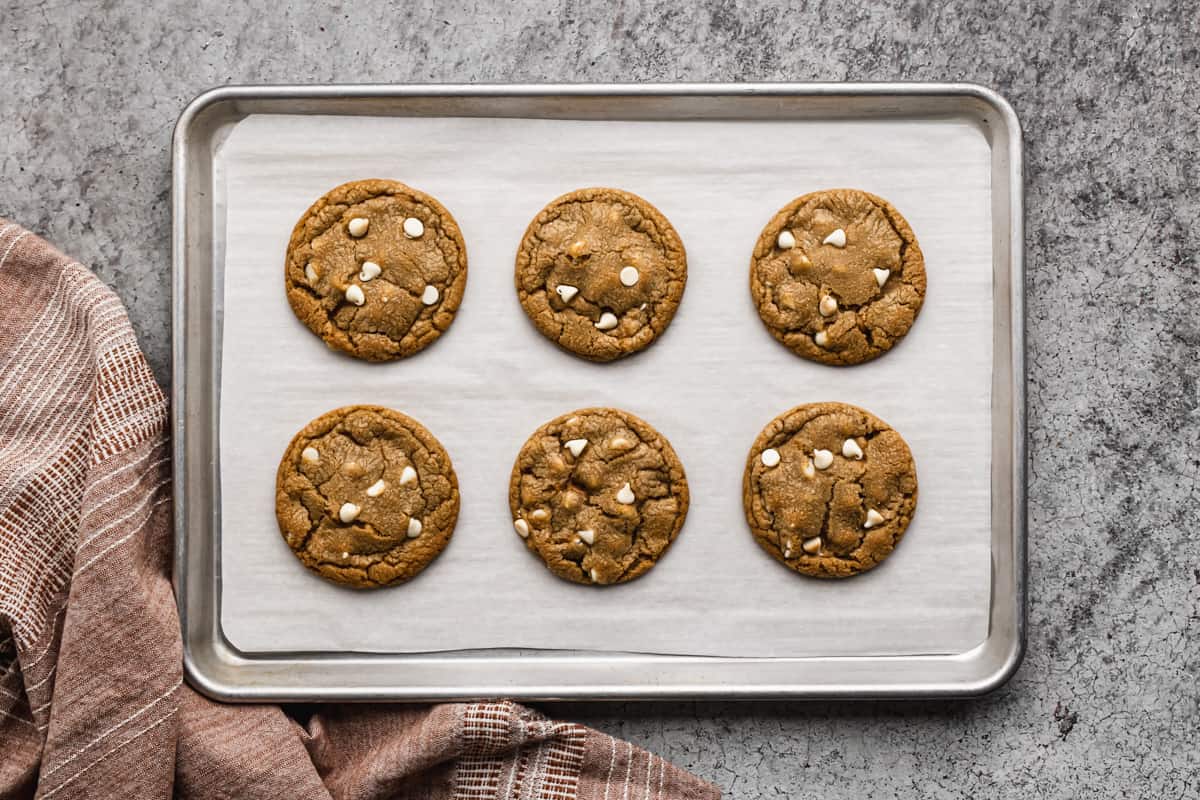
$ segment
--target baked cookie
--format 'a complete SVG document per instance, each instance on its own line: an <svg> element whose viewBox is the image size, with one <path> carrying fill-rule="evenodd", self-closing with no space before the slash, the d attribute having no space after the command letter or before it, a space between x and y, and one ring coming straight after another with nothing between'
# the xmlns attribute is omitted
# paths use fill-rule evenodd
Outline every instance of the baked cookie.
<svg viewBox="0 0 1200 800"><path fill-rule="evenodd" d="M747 460L743 484L744 513L755 538L765 551L790 568L805 575L834 578L849 577L870 569L887 557L902 537L917 507L917 479L915 465L906 442L884 422L863 409L842 403L828 402L800 405L773 419L756 438Z"/></svg>
<svg viewBox="0 0 1200 800"><path fill-rule="evenodd" d="M925 262L913 231L897 210L887 200L856 189L834 189L803 195L785 206L765 227L754 248L750 272L751 295L770 334L800 356L829 365L849 365L867 362L885 353L908 332L920 310L926 290Z"/></svg>
<svg viewBox="0 0 1200 800"><path fill-rule="evenodd" d="M653 342L669 325L681 300L687 277L686 255L680 239L667 219L654 207L633 193L607 188L587 188L563 195L544 208L528 226L516 257L515 284L522 307L541 333L567 350L589 360L606 362L640 351Z"/></svg>
<svg viewBox="0 0 1200 800"><path fill-rule="evenodd" d="M290 305L299 319L331 347L368 361L385 361L409 356L428 346L450 326L463 296L468 271L465 243L454 218L436 199L396 181L373 179L350 182L332 189L313 204L295 225L286 255L285 288Z"/></svg>
<svg viewBox="0 0 1200 800"><path fill-rule="evenodd" d="M292 439L277 470L276 513L282 537L304 565L329 580L362 588L380 587L406 581L424 569L447 545L456 524L460 500L456 476L448 455L436 438L418 422L394 410L378 406L358 405L335 409L313 420Z"/></svg>
<svg viewBox="0 0 1200 800"><path fill-rule="evenodd" d="M632 580L652 568L681 530L688 509L689 493L683 468L667 440L647 423L625 411L609 408L588 408L565 414L541 426L522 447L511 473L509 500L516 532L556 576L582 584L613 584Z"/></svg>

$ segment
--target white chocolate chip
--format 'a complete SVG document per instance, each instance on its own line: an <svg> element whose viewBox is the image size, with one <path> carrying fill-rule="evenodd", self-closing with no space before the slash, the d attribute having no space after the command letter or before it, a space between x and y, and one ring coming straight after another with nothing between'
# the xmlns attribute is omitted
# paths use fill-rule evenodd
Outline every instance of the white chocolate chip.
<svg viewBox="0 0 1200 800"><path fill-rule="evenodd" d="M382 270L380 266L376 263L371 261L364 261L361 267L359 275L360 279L365 282L373 279L381 274Z"/></svg>
<svg viewBox="0 0 1200 800"><path fill-rule="evenodd" d="M568 255L574 258L578 258L588 253L589 250L587 242L583 240L576 240L570 244L567 248Z"/></svg>
<svg viewBox="0 0 1200 800"><path fill-rule="evenodd" d="M626 482L622 488L617 492L616 497L617 502L627 505L633 504L636 499L635 495L631 488L630 483Z"/></svg>
<svg viewBox="0 0 1200 800"><path fill-rule="evenodd" d="M602 313L599 321L594 324L596 328L603 331L609 330L618 326L618 318L611 312L606 311Z"/></svg>
<svg viewBox="0 0 1200 800"><path fill-rule="evenodd" d="M812 461L806 460L802 468L802 473L804 477L810 479L815 476L815 470Z"/></svg>
<svg viewBox="0 0 1200 800"><path fill-rule="evenodd" d="M543 522L547 520L549 516L548 512L544 509L539 508L533 511L529 517L536 522Z"/></svg>
<svg viewBox="0 0 1200 800"><path fill-rule="evenodd" d="M777 240L777 245L779 249L788 250L794 248L796 243L794 235L789 230L784 230L779 233Z"/></svg>
<svg viewBox="0 0 1200 800"><path fill-rule="evenodd" d="M874 268L873 271L875 278L879 287L882 288L892 272L888 269Z"/></svg>
<svg viewBox="0 0 1200 800"><path fill-rule="evenodd" d="M367 496L372 497L376 497L383 493L386 487L386 484L384 480L380 479L370 486L366 491Z"/></svg>
<svg viewBox="0 0 1200 800"><path fill-rule="evenodd" d="M828 339L827 333L823 330L817 332L814 337L814 341L817 345L823 347L827 345Z"/></svg>
<svg viewBox="0 0 1200 800"><path fill-rule="evenodd" d="M349 523L356 519L361 511L360 507L352 503L346 502L341 507L339 511L339 518L344 523Z"/></svg>
<svg viewBox="0 0 1200 800"><path fill-rule="evenodd" d="M400 479L400 485L405 485L417 479L417 474L415 470L412 466L405 466L402 471Z"/></svg>
<svg viewBox="0 0 1200 800"><path fill-rule="evenodd" d="M863 527L867 529L871 528L885 521L884 518L879 512L874 509L869 509L867 512Z"/></svg>
<svg viewBox="0 0 1200 800"><path fill-rule="evenodd" d="M405 237L413 239L420 238L424 232L424 226L420 219L412 217L404 219L403 226L403 230Z"/></svg>
<svg viewBox="0 0 1200 800"><path fill-rule="evenodd" d="M348 233L355 238L360 238L367 233L369 226L369 219L361 217L355 217L350 220L348 224Z"/></svg>
<svg viewBox="0 0 1200 800"><path fill-rule="evenodd" d="M784 547L783 551L783 555L785 559L790 559L793 557L793 553L790 541Z"/></svg>
<svg viewBox="0 0 1200 800"><path fill-rule="evenodd" d="M319 276L311 262L308 262L305 267L305 275L309 285L314 284L319 280Z"/></svg>
<svg viewBox="0 0 1200 800"><path fill-rule="evenodd" d="M631 287L637 284L640 278L639 270L632 266L624 266L620 272L619 277L622 284L627 287Z"/></svg>
<svg viewBox="0 0 1200 800"><path fill-rule="evenodd" d="M592 582L597 583L599 582L599 578L597 570L593 568L590 570L589 575Z"/></svg>
<svg viewBox="0 0 1200 800"><path fill-rule="evenodd" d="M578 292L578 288L567 284L559 284L555 290L561 300L565 303L570 302Z"/></svg>
<svg viewBox="0 0 1200 800"><path fill-rule="evenodd" d="M833 453L825 449L817 449L813 451L813 463L816 468L822 470L827 469L833 463Z"/></svg>
<svg viewBox="0 0 1200 800"><path fill-rule="evenodd" d="M408 538L415 538L419 537L423 529L423 525L421 521L415 518L410 518L407 531Z"/></svg>
<svg viewBox="0 0 1200 800"><path fill-rule="evenodd" d="M429 306L437 303L440 296L439 290L434 285L426 285L421 298L424 305Z"/></svg>
<svg viewBox="0 0 1200 800"><path fill-rule="evenodd" d="M781 460L781 456L777 450L773 448L768 448L761 453L761 461L763 465L769 468L773 468L779 464Z"/></svg>
<svg viewBox="0 0 1200 800"><path fill-rule="evenodd" d="M628 439L622 436L616 436L608 442L609 449L616 451L623 451L632 447L633 443Z"/></svg>
<svg viewBox="0 0 1200 800"><path fill-rule="evenodd" d="M318 463L320 459L320 455L316 448L309 446L304 448L301 455L303 460L310 463Z"/></svg>
<svg viewBox="0 0 1200 800"><path fill-rule="evenodd" d="M588 444L588 439L575 439L567 441L565 447L571 452L573 456L577 457L581 454Z"/></svg>
<svg viewBox="0 0 1200 800"><path fill-rule="evenodd" d="M579 530L577 534L581 540L590 546L590 545L594 544L595 535L593 530L589 529Z"/></svg>
<svg viewBox="0 0 1200 800"><path fill-rule="evenodd" d="M356 284L352 284L345 290L345 296L347 300L357 306L362 306L365 302L365 296L361 287Z"/></svg>
<svg viewBox="0 0 1200 800"><path fill-rule="evenodd" d="M527 538L529 534L529 527L527 522L523 519L516 519L513 524L517 534L523 538Z"/></svg>
<svg viewBox="0 0 1200 800"><path fill-rule="evenodd" d="M820 536L814 537L804 541L802 547L805 552L809 554L816 554L820 550L822 543Z"/></svg>
<svg viewBox="0 0 1200 800"><path fill-rule="evenodd" d="M823 244L829 244L839 248L843 248L846 246L847 240L845 232L842 228L837 228L832 232L823 240Z"/></svg>
<svg viewBox="0 0 1200 800"><path fill-rule="evenodd" d="M820 301L819 306L819 311L822 316L829 316L834 314L838 308L838 304L835 298L829 295L825 295Z"/></svg>
<svg viewBox="0 0 1200 800"><path fill-rule="evenodd" d="M846 439L843 444L842 451L843 457L859 460L863 459L863 452L855 439Z"/></svg>
<svg viewBox="0 0 1200 800"><path fill-rule="evenodd" d="M347 552L343 552L342 555L342 559L348 559L349 557L349 553Z"/></svg>

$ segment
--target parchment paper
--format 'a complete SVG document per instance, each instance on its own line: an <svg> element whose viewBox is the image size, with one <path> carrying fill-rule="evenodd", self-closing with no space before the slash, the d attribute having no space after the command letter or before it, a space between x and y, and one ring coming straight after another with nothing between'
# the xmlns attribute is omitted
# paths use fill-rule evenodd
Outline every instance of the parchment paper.
<svg viewBox="0 0 1200 800"><path fill-rule="evenodd" d="M261 115L240 122L216 157L228 183L221 407L221 621L228 640L243 651L420 651L512 647L734 656L941 654L965 652L985 639L989 600L991 301L990 151L982 132L966 120L908 121L655 122L373 118ZM461 482L462 510L451 544L425 572L405 586L366 592L340 588L311 574L293 557L278 533L272 505L276 467L289 438L313 417L353 402L389 405L421 420L446 446ZM291 228L313 199L343 181L368 177L397 178L436 196L458 218L468 246L469 276L463 305L449 333L416 357L390 364L369 364L333 353L294 317L283 294L283 259ZM694 502L678 540L653 570L629 584L600 589L570 584L551 575L512 531L506 495L510 469L521 444L542 421L589 404L619 406L642 416L670 439L686 470ZM796 357L768 336L747 290L749 253L763 225L786 202L805 191L840 186L859 187L890 199L911 222L926 256L929 288L924 310L905 342L876 362L853 368L827 368ZM741 480L747 449L768 419L798 403L832 399L861 405L888 421L912 446L920 482L919 510L901 545L883 565L855 579L831 582L803 578L778 565L753 542L742 515ZM689 276L680 310L664 337L642 354L608 365L594 365L563 353L537 333L518 305L512 280L514 253L527 223L552 197L591 184L621 187L646 197L672 221L687 248Z"/></svg>

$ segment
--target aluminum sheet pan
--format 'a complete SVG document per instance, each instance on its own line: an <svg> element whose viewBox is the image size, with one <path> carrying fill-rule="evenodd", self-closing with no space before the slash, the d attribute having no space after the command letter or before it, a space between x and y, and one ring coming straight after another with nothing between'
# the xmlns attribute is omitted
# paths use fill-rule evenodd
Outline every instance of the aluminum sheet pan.
<svg viewBox="0 0 1200 800"><path fill-rule="evenodd" d="M624 87L374 87L226 89L201 97L185 112L176 135L176 444L179 586L190 679L211 694L229 699L418 698L483 696L554 697L972 694L998 684L1016 666L1023 641L1023 447L1020 299L1020 137L1014 116L1003 101L975 86L734 86ZM354 401L385 402L422 418L447 445L464 481L464 512L453 544L422 580L372 597L380 619L420 616L425 626L370 626L375 636L355 637L335 623L364 597L326 586L298 568L279 540L253 471L270 473L289 434L327 407ZM278 301L279 244L309 200L337 182L367 175L398 176L442 198L464 225L472 269L462 313L445 340L404 366L363 365L334 356L301 328L267 341L245 312ZM660 567L613 598L624 624L604 626L605 612L582 588L557 582L505 535L504 476L519 443L545 416L598 400L634 409L673 438L699 499L678 542ZM838 585L798 580L752 547L738 513L740 464L749 441L770 416L795 402L828 398L860 403L892 422L912 443L922 482L921 510L903 546L876 572ZM830 185L856 185L890 197L914 224L930 265L930 300L908 341L874 364L839 371L796 360L767 337L742 291L749 243L776 208L800 191ZM668 213L689 247L689 288L678 317L662 341L646 353L611 367L578 364L539 339L506 294L518 231L546 200L577 185L608 183L639 191ZM454 370L431 371L431 363L469 358L469 340L490 326L572 386L531 378L536 398L504 418L510 445L463 457L480 440L455 405L435 401L453 387ZM470 200L513 175L460 157L463 180L448 179L443 165L463 144L485 147L489 139L506 143L511 163L529 163L539 140L555 143L494 221ZM708 357L692 368L732 378L712 409L684 391L684 414L669 406L671 367L703 340ZM436 614L444 585L485 565L519 577L523 590L482 605L470 594ZM561 624L509 624L531 586L538 599L561 597L586 617L566 638L543 633ZM833 636L796 620L791 608L849 608ZM246 371L262 370L284 406L269 420L263 392L247 391ZM331 363L346 377L331 391L304 394L303 386ZM422 391L388 391L397 368L423 371ZM733 424L709 442L701 419L731 408ZM888 392L922 364L940 364L925 382ZM315 626L278 626L298 600ZM267 326L294 325L284 304L261 315ZM764 615L753 613L760 592L788 599ZM714 585L695 574L714 559L728 565ZM241 287L265 259L265 280L225 297L231 281ZM270 371L284 342L298 369ZM256 334L267 360L240 357ZM940 573L929 566L939 550L955 554ZM726 330L704 323L730 304ZM274 588L255 604L255 575ZM260 148L266 139L278 144L275 163ZM280 197L266 212L256 190ZM611 384L624 380L644 386L631 394ZM347 127L363 148L346 153ZM889 596L894 600L883 615L868 613ZM750 347L763 357L734 363ZM300 170L279 169L293 155ZM558 176L573 162L580 175Z"/></svg>

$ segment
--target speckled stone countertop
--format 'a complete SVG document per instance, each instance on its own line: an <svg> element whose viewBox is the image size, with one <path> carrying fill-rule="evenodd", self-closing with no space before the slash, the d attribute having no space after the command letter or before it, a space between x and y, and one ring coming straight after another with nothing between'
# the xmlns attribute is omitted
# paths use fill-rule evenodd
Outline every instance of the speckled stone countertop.
<svg viewBox="0 0 1200 800"><path fill-rule="evenodd" d="M1200 464L1200 100L1200 7L1193 2L1000 3L868 2L663 4L582 0L490 6L482 1L322 3L307 9L230 8L210 0L151 4L112 0L101 5L6 0L0 13L0 213L39 232L96 270L122 296L160 381L169 372L169 138L184 103L205 89L225 83L346 82L961 80L988 84L1008 97L1024 121L1027 150L1030 582L1028 657L1012 682L988 698L962 702L573 704L549 709L644 745L723 786L730 797L904 798L999 797L1200 797L1200 537L1194 532Z"/></svg>

